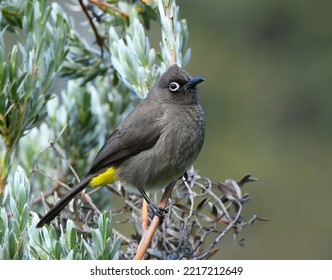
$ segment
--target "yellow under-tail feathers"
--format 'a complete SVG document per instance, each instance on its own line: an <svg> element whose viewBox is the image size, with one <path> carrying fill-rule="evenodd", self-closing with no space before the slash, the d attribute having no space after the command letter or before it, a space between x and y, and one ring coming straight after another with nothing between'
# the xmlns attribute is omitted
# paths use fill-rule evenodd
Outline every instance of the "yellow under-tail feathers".
<svg viewBox="0 0 332 280"><path fill-rule="evenodd" d="M91 187L95 187L102 186L109 184L111 184L116 181L117 181L117 179L115 175L116 171L116 168L112 167L106 170L106 171L91 179L90 184Z"/></svg>

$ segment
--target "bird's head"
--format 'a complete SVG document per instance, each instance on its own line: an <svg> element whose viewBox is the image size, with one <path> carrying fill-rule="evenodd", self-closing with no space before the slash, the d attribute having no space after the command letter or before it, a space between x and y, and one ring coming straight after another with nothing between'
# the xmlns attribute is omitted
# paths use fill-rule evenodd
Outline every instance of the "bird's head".
<svg viewBox="0 0 332 280"><path fill-rule="evenodd" d="M197 91L196 86L200 83L204 81L204 79L199 77L194 78L190 75L182 68L175 64L174 64L162 75L158 81L154 86L151 91L152 94L156 94L165 102L174 102L182 104L193 104L198 102Z"/></svg>

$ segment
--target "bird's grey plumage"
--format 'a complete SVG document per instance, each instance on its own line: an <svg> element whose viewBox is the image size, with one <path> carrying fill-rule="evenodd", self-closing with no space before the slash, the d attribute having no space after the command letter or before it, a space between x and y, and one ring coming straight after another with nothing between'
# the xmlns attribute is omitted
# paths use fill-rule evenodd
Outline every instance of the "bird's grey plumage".
<svg viewBox="0 0 332 280"><path fill-rule="evenodd" d="M135 192L139 189L147 191L157 190L182 176L193 163L200 151L204 141L204 113L198 101L196 85L204 80L200 78L192 78L187 72L177 65L173 65L165 72L151 89L146 99L139 103L127 117L110 136L98 153L89 171L82 181L62 198L40 221L37 225L39 227L50 221L68 204L71 199L88 185L91 179L112 167L116 168L116 178L126 187Z"/></svg>

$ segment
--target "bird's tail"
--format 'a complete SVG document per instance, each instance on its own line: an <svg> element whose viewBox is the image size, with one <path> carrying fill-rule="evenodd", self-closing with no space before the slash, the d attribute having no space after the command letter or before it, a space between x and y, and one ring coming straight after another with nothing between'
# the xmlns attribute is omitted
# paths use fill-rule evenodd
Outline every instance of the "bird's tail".
<svg viewBox="0 0 332 280"><path fill-rule="evenodd" d="M91 179L90 175L87 177L83 178L81 182L78 183L75 187L65 194L65 196L58 201L41 219L36 226L38 228L42 227L43 225L48 223L54 219L66 206L73 198L76 195L80 192L87 187Z"/></svg>

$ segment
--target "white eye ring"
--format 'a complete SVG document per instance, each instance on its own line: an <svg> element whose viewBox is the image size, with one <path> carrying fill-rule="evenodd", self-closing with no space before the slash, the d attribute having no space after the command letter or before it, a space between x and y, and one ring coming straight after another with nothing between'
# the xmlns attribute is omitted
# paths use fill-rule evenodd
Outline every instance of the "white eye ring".
<svg viewBox="0 0 332 280"><path fill-rule="evenodd" d="M180 85L176 82L171 82L169 86L169 90L173 92L177 91L178 89L179 91Z"/></svg>

